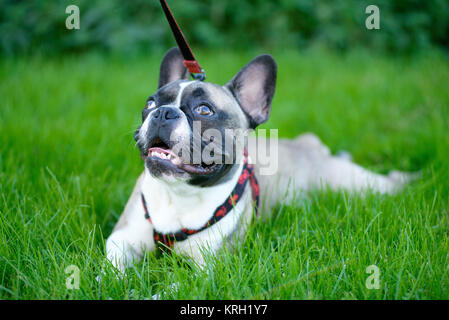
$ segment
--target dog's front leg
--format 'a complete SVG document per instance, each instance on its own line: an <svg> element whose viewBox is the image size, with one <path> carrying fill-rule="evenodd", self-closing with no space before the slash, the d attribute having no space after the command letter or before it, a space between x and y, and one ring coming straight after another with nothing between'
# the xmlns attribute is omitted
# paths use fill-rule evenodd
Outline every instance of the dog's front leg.
<svg viewBox="0 0 449 320"><path fill-rule="evenodd" d="M154 241L152 235L153 231L150 223L146 221L142 218L141 224L130 223L123 227L117 230L115 230L107 240L106 244L107 258L118 271L123 272L134 263L139 261L143 255L145 251L152 251L154 248Z"/></svg>
<svg viewBox="0 0 449 320"><path fill-rule="evenodd" d="M141 202L140 191L141 177L138 181L121 217L110 236L107 240L106 244L107 258L117 270L123 273L127 267L131 266L133 262L138 262L146 251L150 251L154 250L155 246L153 235L153 227L151 223L144 218L144 210Z"/></svg>

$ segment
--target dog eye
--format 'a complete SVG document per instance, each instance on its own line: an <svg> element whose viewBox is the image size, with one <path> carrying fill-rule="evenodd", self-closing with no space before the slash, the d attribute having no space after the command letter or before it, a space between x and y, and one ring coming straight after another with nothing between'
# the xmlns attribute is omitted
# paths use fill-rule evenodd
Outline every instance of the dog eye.
<svg viewBox="0 0 449 320"><path fill-rule="evenodd" d="M208 106L203 104L198 106L193 110L197 113L204 116L209 116L214 114L213 110Z"/></svg>
<svg viewBox="0 0 449 320"><path fill-rule="evenodd" d="M153 100L149 100L148 102L147 100L146 108L149 109L154 108L155 106L155 101Z"/></svg>

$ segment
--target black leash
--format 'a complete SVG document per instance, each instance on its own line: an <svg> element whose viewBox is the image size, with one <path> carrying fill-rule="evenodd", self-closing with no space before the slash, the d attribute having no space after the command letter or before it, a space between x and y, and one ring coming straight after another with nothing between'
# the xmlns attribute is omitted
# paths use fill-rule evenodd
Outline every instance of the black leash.
<svg viewBox="0 0 449 320"><path fill-rule="evenodd" d="M160 0L161 5L171 29L176 41L179 48L184 58L184 64L193 78L202 81L206 79L205 73L197 61L181 30L165 0Z"/></svg>

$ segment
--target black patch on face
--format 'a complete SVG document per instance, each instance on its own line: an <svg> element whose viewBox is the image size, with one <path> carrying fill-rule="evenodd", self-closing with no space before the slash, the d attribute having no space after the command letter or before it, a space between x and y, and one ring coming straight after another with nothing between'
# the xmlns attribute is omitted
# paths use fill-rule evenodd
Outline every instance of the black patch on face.
<svg viewBox="0 0 449 320"><path fill-rule="evenodd" d="M192 96L195 97L200 97L204 95L205 95L205 93L203 89L201 88L197 88L192 92Z"/></svg>
<svg viewBox="0 0 449 320"><path fill-rule="evenodd" d="M178 94L180 88L178 83L172 83L158 90L156 94L153 96L157 106L159 106L171 104L175 101Z"/></svg>

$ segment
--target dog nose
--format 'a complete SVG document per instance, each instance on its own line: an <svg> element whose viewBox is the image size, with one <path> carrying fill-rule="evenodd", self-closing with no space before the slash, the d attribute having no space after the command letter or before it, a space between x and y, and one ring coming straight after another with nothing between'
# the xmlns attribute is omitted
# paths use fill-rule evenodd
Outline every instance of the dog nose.
<svg viewBox="0 0 449 320"><path fill-rule="evenodd" d="M178 110L173 107L169 107L161 106L163 107L159 107L154 113L154 115L153 115L155 119L170 120L176 119L180 117Z"/></svg>

